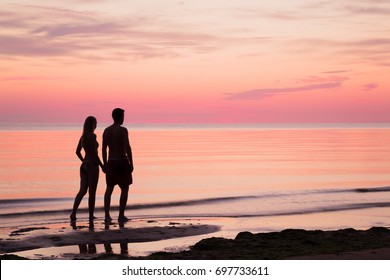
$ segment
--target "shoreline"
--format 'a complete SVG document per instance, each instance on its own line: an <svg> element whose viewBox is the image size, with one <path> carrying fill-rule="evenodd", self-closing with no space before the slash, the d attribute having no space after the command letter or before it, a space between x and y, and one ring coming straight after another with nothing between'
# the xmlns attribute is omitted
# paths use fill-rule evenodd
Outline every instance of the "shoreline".
<svg viewBox="0 0 390 280"><path fill-rule="evenodd" d="M114 222L108 224L103 221L96 220L92 223L85 221L65 223L49 224L42 226L20 227L22 228L11 228L7 234L0 239L0 259L9 254L35 259L70 259L64 253L71 247L78 247L77 250L72 249L74 257L78 255L76 251L80 250L79 254L83 255L83 246L94 247L101 245L106 247L117 244L128 246L128 244L150 244L161 241L167 241L169 245L179 238L192 238L218 232L221 226L205 224L198 220L151 220L131 220L127 223L121 224ZM147 255L148 251L142 252L142 248L136 255ZM81 256L89 259L95 256L91 254L88 256ZM150 248L149 253L154 252Z"/></svg>
<svg viewBox="0 0 390 280"><path fill-rule="evenodd" d="M122 225L115 223L107 225L102 221L98 220L90 225L86 220L73 224L52 224L45 226L18 228L9 231L8 236L0 239L0 259L96 259L100 260L133 259L155 260L160 259L169 260L173 259L198 260L218 259L291 260L390 260L390 230L386 227L374 227L364 230L358 230L350 228L335 230L319 230L287 229L275 232L254 233L246 231L240 231L233 239L228 236L217 221L208 221L197 219L189 219L181 220L168 219L164 220L133 220Z"/></svg>

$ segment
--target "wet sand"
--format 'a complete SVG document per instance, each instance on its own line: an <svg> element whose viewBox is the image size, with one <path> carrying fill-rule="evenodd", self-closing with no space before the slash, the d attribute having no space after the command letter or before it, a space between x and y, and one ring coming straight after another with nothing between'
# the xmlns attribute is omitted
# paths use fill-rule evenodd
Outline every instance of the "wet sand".
<svg viewBox="0 0 390 280"><path fill-rule="evenodd" d="M345 229L328 231L315 230L287 229L279 232L259 233L241 232L234 238L226 238L219 225L213 225L204 221L188 219L184 220L138 220L123 224L114 223L105 225L103 221L96 221L90 225L87 221L70 224L52 224L45 226L20 228L10 230L7 237L3 236L0 240L1 259L13 259L23 257L38 259L58 259L58 252L64 252L70 246L77 246L78 253L69 254L68 258L73 259L188 259L196 260L215 259L238 259L271 260L298 259L340 260L344 259L353 260L390 260L390 229L383 227L376 227L366 230ZM129 253L129 247L149 248L149 254L138 254ZM154 244L158 241L164 242L165 239L168 245L178 244L177 250L168 250L163 246ZM112 244L120 244L120 251L112 250ZM104 246L104 250L98 251L96 246ZM34 254L34 249L45 254ZM55 248L55 253L49 253ZM185 239L188 244L184 247ZM32 252L27 254L28 250Z"/></svg>
<svg viewBox="0 0 390 280"><path fill-rule="evenodd" d="M61 252L61 248L68 246L77 245L80 249L84 246L98 245L125 244L141 243L145 244L163 240L170 240L187 237L200 236L219 231L220 227L218 226L204 224L195 220L180 221L176 220L172 221L160 220L137 220L122 224L114 223L107 224L102 221L96 221L93 223L85 222L87 221L67 224L52 224L42 227L29 227L10 230L7 236L3 236L0 240L0 246L1 258L8 258L4 255L16 255L24 256L26 251L41 249L39 252L49 251L53 248L58 248L57 252ZM46 259L51 253L44 254ZM29 255L34 255L34 251ZM52 256L54 260L57 256Z"/></svg>

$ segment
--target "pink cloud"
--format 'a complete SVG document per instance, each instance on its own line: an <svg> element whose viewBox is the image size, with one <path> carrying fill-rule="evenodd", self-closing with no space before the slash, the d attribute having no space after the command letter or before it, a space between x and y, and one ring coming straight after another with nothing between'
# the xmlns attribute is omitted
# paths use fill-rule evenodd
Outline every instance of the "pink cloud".
<svg viewBox="0 0 390 280"><path fill-rule="evenodd" d="M329 71L325 71L321 73L328 74L338 74L350 72L349 70L331 70Z"/></svg>
<svg viewBox="0 0 390 280"><path fill-rule="evenodd" d="M371 91L377 88L378 86L378 85L374 83L370 83L362 86L364 92L365 91Z"/></svg>
<svg viewBox="0 0 390 280"><path fill-rule="evenodd" d="M328 76L324 77L318 76L309 76L309 77L297 80L300 82L314 84L321 83L325 83L342 82L350 79L348 77L340 76Z"/></svg>
<svg viewBox="0 0 390 280"><path fill-rule="evenodd" d="M377 16L380 15L386 16L390 15L390 9L385 7L375 7L369 6L371 7L355 6L347 6L346 9L349 12L353 14L365 14ZM371 0L370 5L372 5L374 1L372 1Z"/></svg>
<svg viewBox="0 0 390 280"><path fill-rule="evenodd" d="M117 33L121 30L121 26L115 23L111 22L103 23L91 24L61 24L48 27L42 27L37 29L32 32L35 33L44 33L48 37L56 37L70 35L75 35L82 34L80 35L97 34L110 34Z"/></svg>
<svg viewBox="0 0 390 280"><path fill-rule="evenodd" d="M0 55L13 56L65 56L85 60L106 60L147 59L157 57L176 57L196 53L210 53L226 47L226 42L233 42L237 40L230 40L205 32L199 32L183 29L179 23L154 16L142 16L134 15L114 17L108 17L102 13L81 11L50 7L29 5L1 5L0 9L4 6L4 11L0 11L0 24L18 32L0 34Z"/></svg>
<svg viewBox="0 0 390 280"><path fill-rule="evenodd" d="M247 91L231 93L226 93L227 96L226 99L233 100L242 99L246 100L261 99L275 96L276 95L288 94L289 93L309 91L325 89L330 89L340 87L341 82L335 82L331 83L313 84L297 87L276 88L272 88L256 89Z"/></svg>
<svg viewBox="0 0 390 280"><path fill-rule="evenodd" d="M34 76L15 76L13 77L6 77L0 78L0 82L4 82L21 81L30 81L47 80L58 80L63 78L44 77Z"/></svg>
<svg viewBox="0 0 390 280"><path fill-rule="evenodd" d="M35 56L46 56L63 55L67 54L71 52L71 48L66 47L62 45L52 43L50 44L43 42L37 38L31 38L11 36L0 36L0 54L12 55Z"/></svg>

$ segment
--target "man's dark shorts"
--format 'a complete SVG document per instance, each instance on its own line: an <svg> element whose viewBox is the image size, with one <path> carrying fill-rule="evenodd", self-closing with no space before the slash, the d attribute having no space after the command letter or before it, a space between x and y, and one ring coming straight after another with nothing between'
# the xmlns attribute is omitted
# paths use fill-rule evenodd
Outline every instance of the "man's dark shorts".
<svg viewBox="0 0 390 280"><path fill-rule="evenodd" d="M115 159L109 159L107 163L106 172L106 182L108 186L112 186L119 185L120 187L124 186L128 186L132 184L133 183L131 167L128 158L124 157L125 158Z"/></svg>

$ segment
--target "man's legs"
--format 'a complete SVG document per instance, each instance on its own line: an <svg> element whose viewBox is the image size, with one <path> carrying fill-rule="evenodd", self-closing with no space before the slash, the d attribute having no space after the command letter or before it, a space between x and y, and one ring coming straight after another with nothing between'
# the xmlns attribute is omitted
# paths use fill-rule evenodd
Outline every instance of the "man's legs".
<svg viewBox="0 0 390 280"><path fill-rule="evenodd" d="M128 197L129 185L120 185L121 190L120 201L120 206L118 220L120 222L124 222L128 221L128 218L125 217L125 210L127 203Z"/></svg>
<svg viewBox="0 0 390 280"><path fill-rule="evenodd" d="M110 216L110 212L111 196L113 192L114 186L111 186L107 185L107 186L104 197L104 202L105 216L105 220L106 222L110 222L112 220Z"/></svg>

